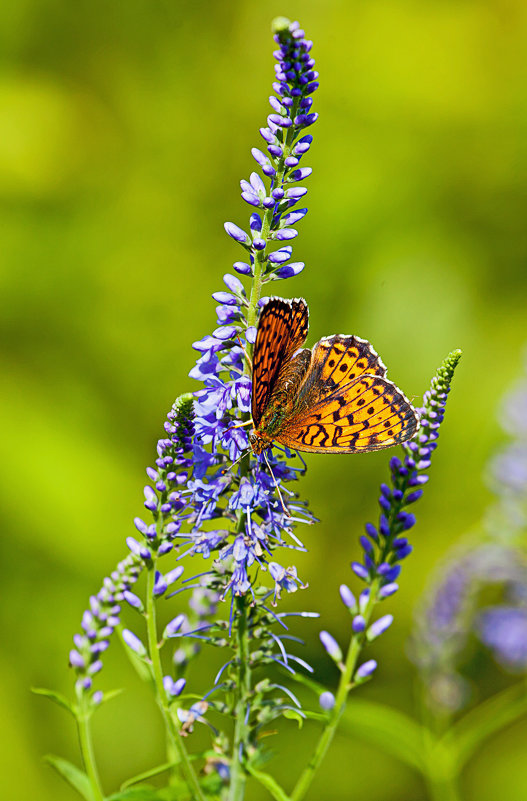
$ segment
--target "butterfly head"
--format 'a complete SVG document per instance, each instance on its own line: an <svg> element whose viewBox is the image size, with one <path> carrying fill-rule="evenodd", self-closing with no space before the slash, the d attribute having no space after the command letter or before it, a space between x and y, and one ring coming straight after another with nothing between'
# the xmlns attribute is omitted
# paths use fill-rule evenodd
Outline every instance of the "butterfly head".
<svg viewBox="0 0 527 801"><path fill-rule="evenodd" d="M253 428L248 436L250 444L255 455L258 455L271 446L272 442L263 436L259 433Z"/></svg>

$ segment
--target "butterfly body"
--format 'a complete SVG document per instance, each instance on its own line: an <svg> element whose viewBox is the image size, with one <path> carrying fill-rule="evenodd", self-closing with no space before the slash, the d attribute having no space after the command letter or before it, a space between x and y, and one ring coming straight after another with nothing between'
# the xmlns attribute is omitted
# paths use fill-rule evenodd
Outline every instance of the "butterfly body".
<svg viewBox="0 0 527 801"><path fill-rule="evenodd" d="M363 452L380 449L409 439L416 433L419 417L400 389L386 379L386 367L368 342L352 335L335 335L321 339L312 350L301 347L308 333L308 307L303 299L286 300L272 297L263 308L260 317L254 351L253 374L252 414L254 427L249 438L254 453L259 454L275 441L294 449L310 452L341 453Z"/></svg>

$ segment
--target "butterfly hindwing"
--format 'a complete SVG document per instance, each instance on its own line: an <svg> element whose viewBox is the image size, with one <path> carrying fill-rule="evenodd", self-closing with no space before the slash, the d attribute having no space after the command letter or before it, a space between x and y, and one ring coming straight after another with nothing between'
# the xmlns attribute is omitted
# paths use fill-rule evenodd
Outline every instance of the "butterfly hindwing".
<svg viewBox="0 0 527 801"><path fill-rule="evenodd" d="M382 449L410 439L417 430L419 417L403 393L391 382L382 376L364 374L359 378L337 389L297 415L289 419L276 439L288 447L310 452L343 453L365 452Z"/></svg>
<svg viewBox="0 0 527 801"><path fill-rule="evenodd" d="M303 344L308 332L308 308L304 299L285 300L278 298L271 298L263 308L260 315L253 357L252 402L252 416L255 427L257 427L268 404L272 393L276 386L281 369L286 366L297 349Z"/></svg>

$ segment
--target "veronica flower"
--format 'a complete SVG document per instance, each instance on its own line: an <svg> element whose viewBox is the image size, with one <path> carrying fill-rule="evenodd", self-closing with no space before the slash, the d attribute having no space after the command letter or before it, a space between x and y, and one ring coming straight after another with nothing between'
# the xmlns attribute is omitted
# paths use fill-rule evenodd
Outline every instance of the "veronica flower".
<svg viewBox="0 0 527 801"><path fill-rule="evenodd" d="M133 553L120 562L110 576L104 579L103 584L98 593L90 598L89 607L84 613L82 619L82 633L73 636L74 648L70 651L69 660L70 665L75 671L77 693L83 693L92 690L93 676L101 670L103 665L102 656L110 644L110 639L120 622L122 603L130 589L135 584L142 570L142 559Z"/></svg>
<svg viewBox="0 0 527 801"><path fill-rule="evenodd" d="M391 484L382 483L379 499L380 514L376 525L370 522L365 525L365 535L360 537L362 560L352 562L351 566L354 573L366 586L357 599L347 585L340 585L341 600L351 614L352 640L360 646L377 638L389 628L394 620L392 615L384 615L372 622L371 617L376 603L394 594L398 589L397 580L401 572L402 563L413 551L407 535L416 523L415 513L408 511L421 498L426 483L433 453L436 448L451 383L461 352L455 350L445 360L432 380L430 389L424 396L420 416L420 425L415 439L403 445L404 459L394 456L390 460ZM328 632L321 632L321 641L330 657L338 664L344 675L348 672L353 675L355 683L360 683L370 677L378 665L374 660L369 660L357 668L354 654L360 653L358 647L350 648L345 665L340 647Z"/></svg>
<svg viewBox="0 0 527 801"><path fill-rule="evenodd" d="M305 265L291 261L293 249L289 242L298 235L294 226L303 219L308 209L296 207L308 190L299 184L311 174L312 169L301 164L312 143L312 135L306 133L318 117L312 110L313 95L318 85L311 48L298 24L282 20L276 26L276 75L266 125L260 129L264 149L251 149L258 169L241 181L242 198L251 208L247 230L232 222L225 223L225 231L245 250L245 260L234 262L234 269L239 275L253 277L253 290L249 299L243 283L236 275L224 275L225 288L212 294L216 303L217 327L192 346L201 354L189 376L203 383L203 388L196 391L193 450L194 472L187 486L191 491L187 521L191 523L190 538L196 543L192 551L208 558L214 549L220 561L229 566L229 576L224 588L234 596L252 592L253 575L257 569L270 570L269 557L276 546L302 547L293 534L295 521L314 522L313 514L285 488L285 483L296 480L298 471L281 454L269 456L270 469L258 459L246 457L243 473L226 468L248 449L247 433L240 425L250 413L251 381L243 366L255 340L256 305L262 285L269 281L298 274ZM294 568L273 567L276 598L282 589L291 592L301 585ZM202 530L203 524L220 516L237 523L238 529L220 539Z"/></svg>

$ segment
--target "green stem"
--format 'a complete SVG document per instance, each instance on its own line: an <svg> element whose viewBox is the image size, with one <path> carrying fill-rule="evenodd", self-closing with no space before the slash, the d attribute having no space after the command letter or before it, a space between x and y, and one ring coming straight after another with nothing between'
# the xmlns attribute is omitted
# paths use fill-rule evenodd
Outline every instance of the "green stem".
<svg viewBox="0 0 527 801"><path fill-rule="evenodd" d="M428 767L424 775L428 790L430 801L460 801L461 797L458 790L458 775L455 765L455 754L443 744L432 736L425 739L426 762Z"/></svg>
<svg viewBox="0 0 527 801"><path fill-rule="evenodd" d="M359 633L352 636L345 663L335 697L335 703L330 720L322 733L316 746L311 759L298 780L290 796L291 801L300 801L308 791L315 774L323 760L336 732L341 718L345 710L347 698L354 685L351 683L365 639L364 633ZM370 597L363 615L367 627L373 610L377 602L377 594L381 583L377 578L370 587Z"/></svg>
<svg viewBox="0 0 527 801"><path fill-rule="evenodd" d="M162 713L168 733L169 741L177 756L183 776L191 792L193 801L205 801L195 773L186 750L179 727L171 713L166 693L163 684L163 674L157 633L156 612L154 593L154 587L157 558L155 554L148 566L146 588L146 610L145 614L147 626L148 646L156 688L157 701Z"/></svg>
<svg viewBox="0 0 527 801"><path fill-rule="evenodd" d="M87 699L84 694L80 702L81 706L77 720L81 753L86 772L89 779L93 798L93 801L104 801L104 795L101 785L95 760L91 733L90 720L91 712L87 707Z"/></svg>
<svg viewBox="0 0 527 801"><path fill-rule="evenodd" d="M237 661L238 671L237 700L235 708L235 724L231 771L231 780L228 801L240 801L244 798L246 781L246 772L241 760L241 752L245 749L250 733L250 727L247 720L247 711L251 690L251 673L249 661L249 641L248 628L247 601L245 596L236 597L237 612L237 644L238 656Z"/></svg>

